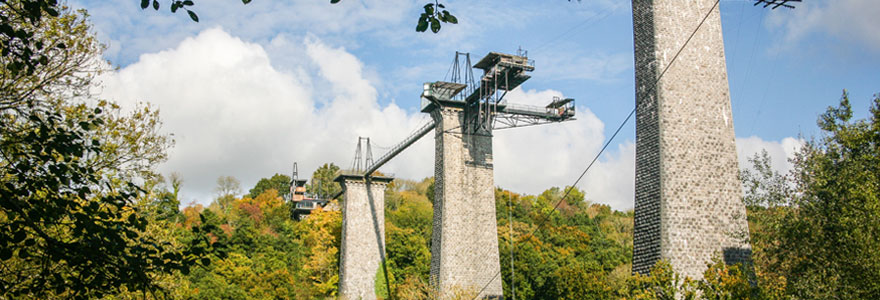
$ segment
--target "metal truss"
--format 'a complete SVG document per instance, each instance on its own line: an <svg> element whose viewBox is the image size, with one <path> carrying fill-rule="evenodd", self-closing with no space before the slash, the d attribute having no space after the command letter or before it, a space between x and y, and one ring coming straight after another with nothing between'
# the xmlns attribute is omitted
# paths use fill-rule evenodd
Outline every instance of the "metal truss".
<svg viewBox="0 0 880 300"><path fill-rule="evenodd" d="M532 126L553 123L565 122L566 121L575 120L575 118L557 119L548 119L544 117L526 115L518 114L496 113L493 120L493 130Z"/></svg>

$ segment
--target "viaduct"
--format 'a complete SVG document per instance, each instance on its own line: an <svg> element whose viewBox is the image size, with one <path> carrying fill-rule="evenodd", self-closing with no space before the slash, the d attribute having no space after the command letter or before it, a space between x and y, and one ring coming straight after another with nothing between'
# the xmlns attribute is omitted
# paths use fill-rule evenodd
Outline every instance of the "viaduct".
<svg viewBox="0 0 880 300"><path fill-rule="evenodd" d="M749 262L750 253L747 224L740 186L719 9L716 0L633 0L633 10L636 92L636 182L633 272L646 274L659 259L667 260L678 274L700 279L707 262L715 255L721 255L727 263ZM435 139L435 200L433 222L431 281L438 299L448 299L457 292L477 292L480 298L503 299L496 225L491 130L501 123L512 127L570 120L574 114L573 99L556 99L544 108L508 104L496 95L514 88L527 79L533 66L524 55L491 54L473 66L485 72L479 83L469 82L466 74L460 81L426 83L422 111L430 114L433 120L373 164L364 174L370 174L415 141L433 130ZM345 299L375 299L376 276L384 273L384 188L393 178L344 175L337 179L344 187L343 226L340 266L340 296Z"/></svg>

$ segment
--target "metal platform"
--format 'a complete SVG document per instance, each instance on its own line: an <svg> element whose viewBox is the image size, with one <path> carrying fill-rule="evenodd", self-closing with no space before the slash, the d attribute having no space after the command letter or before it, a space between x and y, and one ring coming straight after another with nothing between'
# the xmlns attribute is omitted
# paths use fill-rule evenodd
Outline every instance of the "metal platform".
<svg viewBox="0 0 880 300"><path fill-rule="evenodd" d="M461 82L438 81L424 83L421 98L421 112L428 113L440 108L460 109L465 111L464 130L491 132L491 130L535 125L574 120L575 112L574 99L554 97L550 103L544 107L529 105L510 103L502 99L507 92L518 87L532 76L525 74L534 70L535 64L524 55L514 55L495 52L491 52L471 67L469 54L456 52L456 58L453 63L453 70L452 80ZM435 123L431 121L420 127L377 160L366 168L365 174L371 174L405 149L434 129ZM478 84L470 80L474 68L483 70L484 74L480 79ZM460 68L459 56L466 56L465 69ZM464 97L462 92L470 93Z"/></svg>

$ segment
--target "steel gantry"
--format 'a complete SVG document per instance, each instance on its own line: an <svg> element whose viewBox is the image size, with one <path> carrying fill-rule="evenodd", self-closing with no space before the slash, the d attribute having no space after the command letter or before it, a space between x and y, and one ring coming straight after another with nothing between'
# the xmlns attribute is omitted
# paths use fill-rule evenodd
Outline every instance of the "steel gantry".
<svg viewBox="0 0 880 300"><path fill-rule="evenodd" d="M516 55L491 52L471 67L469 53L456 52L452 67L450 81L438 81L425 83L421 97L421 111L427 113L434 109L445 107L459 108L465 110L465 119L463 131L470 133L491 135L492 130L536 125L574 120L575 112L574 98L553 97L547 106L539 106L511 103L504 99L508 92L518 87L532 76L526 74L534 70L534 60L529 60L525 52L519 51ZM431 120L419 128L406 138L365 168L364 174L368 176L435 128L436 124ZM473 74L473 68L484 70L478 84Z"/></svg>
<svg viewBox="0 0 880 300"><path fill-rule="evenodd" d="M473 68L484 70L478 84L469 82L468 78L473 78L472 69L463 70L453 67L452 82L440 81L425 83L422 98L422 112L428 112L439 107L452 107L463 108L465 112L465 130L470 133L491 134L491 130L535 125L574 120L575 110L574 99L554 97L549 104L543 107L539 106L511 103L504 99L508 92L518 87L532 76L526 74L534 70L534 61L528 59L523 52L515 55L492 52L475 64ZM465 63L470 61L469 54L457 52L454 66L458 66L462 56ZM463 76L456 72L466 72ZM467 95L462 94L463 90Z"/></svg>

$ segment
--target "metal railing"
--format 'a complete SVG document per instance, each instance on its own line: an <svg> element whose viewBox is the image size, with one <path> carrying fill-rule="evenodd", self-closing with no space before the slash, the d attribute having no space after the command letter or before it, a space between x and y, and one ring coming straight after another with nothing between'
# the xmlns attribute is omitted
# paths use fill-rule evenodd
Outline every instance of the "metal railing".
<svg viewBox="0 0 880 300"><path fill-rule="evenodd" d="M367 170L363 175L368 176L377 170L391 159L429 132L436 126L435 121L431 120L421 127L401 142L393 147L373 164L367 168Z"/></svg>
<svg viewBox="0 0 880 300"><path fill-rule="evenodd" d="M506 103L501 111L506 113L535 115L542 116L546 116L550 117L558 115L558 110L556 109L549 108L531 105L518 104L514 103Z"/></svg>

